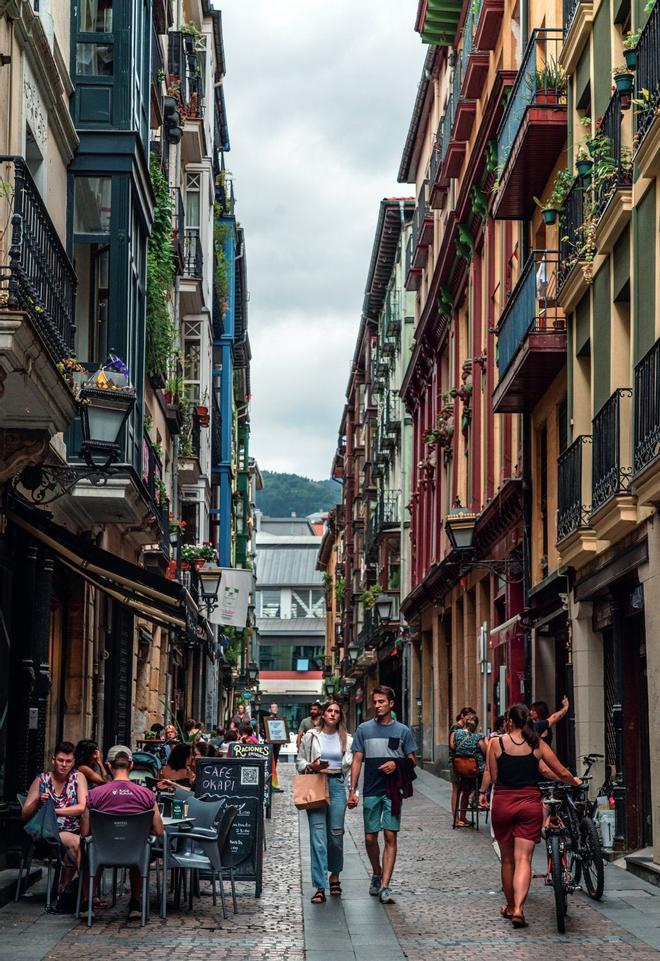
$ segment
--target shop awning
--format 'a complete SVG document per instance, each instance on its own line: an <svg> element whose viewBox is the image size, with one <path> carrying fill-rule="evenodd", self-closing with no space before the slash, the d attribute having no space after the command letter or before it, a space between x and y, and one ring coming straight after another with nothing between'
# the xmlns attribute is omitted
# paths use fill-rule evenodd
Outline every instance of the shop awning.
<svg viewBox="0 0 660 961"><path fill-rule="evenodd" d="M87 543L79 536L48 520L41 512L22 509L16 505L8 513L9 520L29 535L49 548L62 564L111 597L131 610L135 615L165 628L173 627L191 635L198 636L199 611L193 599L183 585L164 578L111 553Z"/></svg>
<svg viewBox="0 0 660 961"><path fill-rule="evenodd" d="M516 614L502 624L490 630L490 644L491 648L495 648L510 641L513 637L518 635L522 629L519 625L521 619L520 614Z"/></svg>

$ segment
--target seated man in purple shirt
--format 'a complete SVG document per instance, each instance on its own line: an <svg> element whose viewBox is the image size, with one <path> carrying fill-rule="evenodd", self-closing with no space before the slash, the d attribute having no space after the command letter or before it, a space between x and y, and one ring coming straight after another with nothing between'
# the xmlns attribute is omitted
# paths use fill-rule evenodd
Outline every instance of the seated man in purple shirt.
<svg viewBox="0 0 660 961"><path fill-rule="evenodd" d="M158 809L154 792L149 789L130 780L129 775L133 765L132 750L124 745L115 745L108 751L107 762L114 779L87 792L87 808L81 818L81 833L85 836L90 833L90 823L89 810L115 814L135 814L152 811L151 832L159 837L164 831L162 819ZM141 881L137 868L130 868L131 894L128 915L128 920L139 920L141 916L140 895Z"/></svg>

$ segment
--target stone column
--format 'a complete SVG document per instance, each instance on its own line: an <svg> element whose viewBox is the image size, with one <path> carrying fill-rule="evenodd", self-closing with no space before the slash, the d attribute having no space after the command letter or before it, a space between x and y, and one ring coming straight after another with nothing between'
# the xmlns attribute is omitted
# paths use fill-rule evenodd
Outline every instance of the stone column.
<svg viewBox="0 0 660 961"><path fill-rule="evenodd" d="M593 603L588 602L573 602L569 612L570 616L569 627L571 631L572 647L575 708L575 732L577 757L592 752L605 754L604 707L604 681L603 648L601 635L593 631L592 622ZM592 770L594 784L599 785L604 779L605 768L603 762L599 762Z"/></svg>

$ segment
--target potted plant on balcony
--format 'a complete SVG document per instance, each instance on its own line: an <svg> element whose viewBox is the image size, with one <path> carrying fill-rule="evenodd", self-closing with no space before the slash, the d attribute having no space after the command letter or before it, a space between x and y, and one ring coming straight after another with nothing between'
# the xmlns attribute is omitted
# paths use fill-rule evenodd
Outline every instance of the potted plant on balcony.
<svg viewBox="0 0 660 961"><path fill-rule="evenodd" d="M210 542L205 542L200 545L193 545L187 544L182 547L181 554L182 560L188 562L197 570L201 570L208 562L217 562L217 552Z"/></svg>
<svg viewBox="0 0 660 961"><path fill-rule="evenodd" d="M190 22L182 25L180 31L183 37L184 47L187 54L191 54L195 52L197 46L203 39L203 35L195 23Z"/></svg>
<svg viewBox="0 0 660 961"><path fill-rule="evenodd" d="M195 406L195 410L199 421L200 427L208 427L210 423L210 418L208 406L208 389L205 390L201 400L201 403Z"/></svg>
<svg viewBox="0 0 660 961"><path fill-rule="evenodd" d="M633 32L629 31L626 35L623 42L623 51L626 67L630 70L635 70L637 66L637 46L641 33L641 28Z"/></svg>
<svg viewBox="0 0 660 961"><path fill-rule="evenodd" d="M622 97L630 98L633 91L634 77L633 71L626 66L626 64L622 64L614 67L612 71L612 76L617 93ZM630 101L628 98L628 105Z"/></svg>
<svg viewBox="0 0 660 961"><path fill-rule="evenodd" d="M566 79L563 69L554 59L550 57L541 69L536 70L530 79L531 91L534 102L538 105L558 105L566 95Z"/></svg>
<svg viewBox="0 0 660 961"><path fill-rule="evenodd" d="M583 180L590 175L594 163L588 152L586 147L580 146L577 153L575 163L578 174Z"/></svg>
<svg viewBox="0 0 660 961"><path fill-rule="evenodd" d="M563 169L558 171L554 181L551 193L546 201L542 202L539 198L535 197L533 199L542 212L543 220L547 225L551 225L555 223L558 215L562 211L566 197L573 181L573 176L570 170Z"/></svg>

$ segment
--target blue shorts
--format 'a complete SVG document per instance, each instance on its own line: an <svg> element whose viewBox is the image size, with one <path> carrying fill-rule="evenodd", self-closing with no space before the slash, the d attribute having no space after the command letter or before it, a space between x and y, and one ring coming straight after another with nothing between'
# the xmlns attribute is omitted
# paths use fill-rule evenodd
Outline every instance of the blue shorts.
<svg viewBox="0 0 660 961"><path fill-rule="evenodd" d="M397 832L400 830L400 817L393 816L391 801L389 795L368 796L363 798L363 817L365 833L377 833L382 830Z"/></svg>

